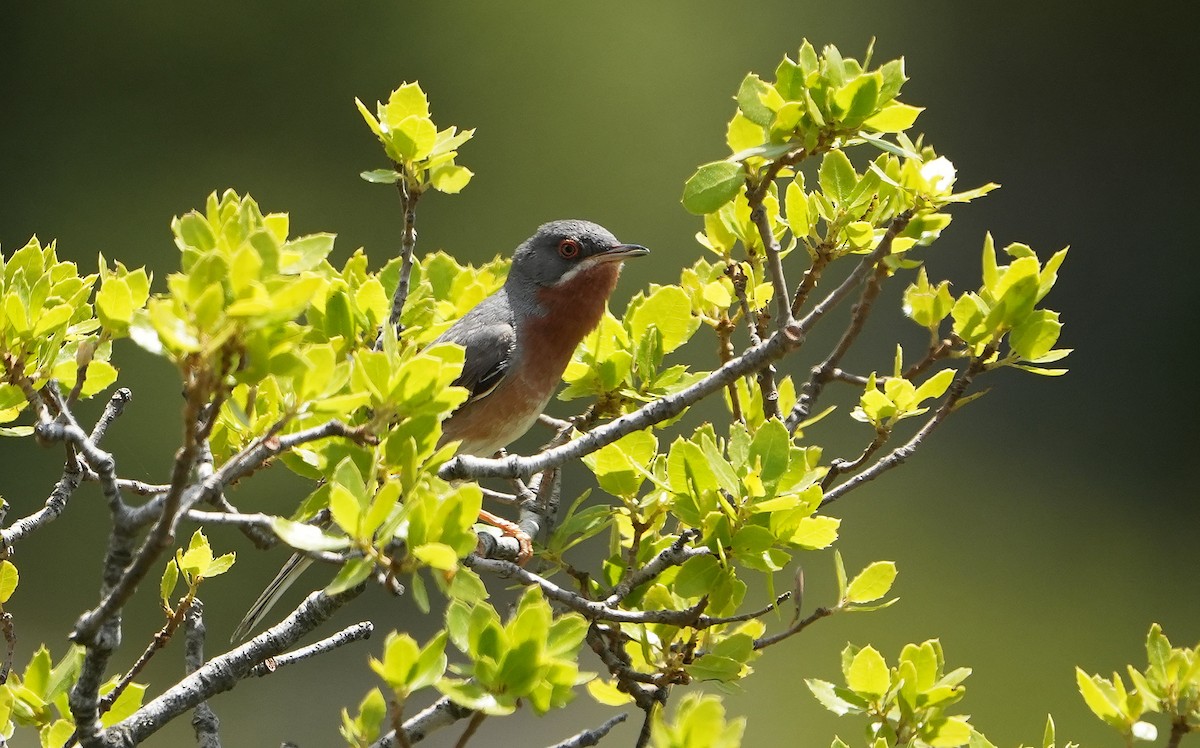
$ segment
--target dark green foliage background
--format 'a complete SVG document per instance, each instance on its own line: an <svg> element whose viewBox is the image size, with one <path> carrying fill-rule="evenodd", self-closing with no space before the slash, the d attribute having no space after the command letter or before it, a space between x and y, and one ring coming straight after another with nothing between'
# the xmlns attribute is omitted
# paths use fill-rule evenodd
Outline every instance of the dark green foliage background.
<svg viewBox="0 0 1200 748"><path fill-rule="evenodd" d="M857 739L857 725L826 715L799 682L800 676L834 677L843 642L873 643L892 660L903 642L941 636L951 664L974 666L963 711L998 745L1039 739L1046 711L1055 713L1061 735L1092 745L1117 745L1075 693L1072 665L1101 673L1144 658L1140 644L1153 620L1179 645L1200 639L1194 425L1198 404L1192 376L1197 302L1193 273L1196 154L1192 34L1167 7L1109 3L738 3L705 2L247 3L245 2L10 4L0 11L0 242L10 252L35 233L90 269L97 252L154 270L157 290L177 259L167 222L226 185L253 194L266 210L290 211L294 233L337 231L339 259L365 245L376 267L398 249L400 218L394 192L359 181L358 171L385 166L352 101L382 98L401 81L418 79L430 96L437 123L479 128L459 159L478 174L462 196L429 195L419 211L420 246L478 261L509 250L541 221L572 215L596 220L656 253L628 270L616 306L647 282L672 283L702 249L690 238L700 224L677 204L682 184L697 164L725 156L723 136L738 82L748 70L766 74L805 37L855 56L877 35L877 60L905 55L910 77L904 100L929 107L917 125L958 166L960 189L998 180L1004 189L955 213L956 221L927 256L933 277L951 277L959 290L978 284L978 250L987 227L1001 244L1025 240L1044 257L1068 243L1074 246L1049 304L1063 313L1071 374L1057 381L1006 371L985 382L997 389L951 420L909 465L833 507L844 520L842 550L852 570L882 557L899 563L898 606L872 615L835 618L767 654L729 709L750 716L746 745L827 745L834 731ZM337 710L359 700L372 681L363 662L380 639L238 689L215 703L228 745L334 744ZM23 582L12 602L23 663L39 639L60 643L76 612L94 601L105 516L94 485L81 490L67 516L16 549ZM115 357L134 375L135 402L106 442L129 476L160 481L177 433L178 385L167 365L127 345ZM273 570L237 536L213 533L215 550L238 549L241 568L206 587L213 652ZM61 461L30 443L0 442L0 493L23 515L45 499ZM506 744L548 744L603 717L585 698L552 719L492 720L484 726ZM855 367L890 367L889 335L920 345L914 326L900 319L895 288L873 320L876 358L859 355ZM235 498L246 506L282 510L293 482L255 482ZM833 575L827 554L807 561L810 606L827 600ZM139 646L159 619L149 599L130 609L126 642ZM813 429L811 437L848 451L867 438L862 426ZM367 610L384 626L408 626L417 613L376 597ZM148 674L155 687L175 679L178 657L171 651ZM189 729L181 723L150 744L187 745ZM612 744L629 744L635 728L625 725Z"/></svg>

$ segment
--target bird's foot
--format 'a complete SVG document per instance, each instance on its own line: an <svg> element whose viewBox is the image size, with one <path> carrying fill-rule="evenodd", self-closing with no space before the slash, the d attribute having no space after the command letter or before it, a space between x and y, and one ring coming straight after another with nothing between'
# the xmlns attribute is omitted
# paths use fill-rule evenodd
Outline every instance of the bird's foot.
<svg viewBox="0 0 1200 748"><path fill-rule="evenodd" d="M519 525L507 519L481 509L479 516L480 521L493 526L500 530L503 536L516 538L518 545L518 552L516 563L522 566L529 561L533 554L532 539Z"/></svg>

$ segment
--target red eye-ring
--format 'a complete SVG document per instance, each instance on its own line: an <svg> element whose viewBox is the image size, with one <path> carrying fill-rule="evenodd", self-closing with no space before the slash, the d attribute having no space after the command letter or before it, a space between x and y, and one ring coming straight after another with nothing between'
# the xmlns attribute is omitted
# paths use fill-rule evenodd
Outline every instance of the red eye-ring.
<svg viewBox="0 0 1200 748"><path fill-rule="evenodd" d="M559 243L558 251L561 257L568 259L572 259L578 256L580 250L580 246L578 242L572 239L564 239Z"/></svg>

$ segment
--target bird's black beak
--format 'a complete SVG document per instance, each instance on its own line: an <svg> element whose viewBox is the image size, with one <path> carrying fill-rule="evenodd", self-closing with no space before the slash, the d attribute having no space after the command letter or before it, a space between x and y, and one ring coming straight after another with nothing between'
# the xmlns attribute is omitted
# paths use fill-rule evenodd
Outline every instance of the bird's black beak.
<svg viewBox="0 0 1200 748"><path fill-rule="evenodd" d="M600 261L618 261L648 255L651 251L642 245L632 244L619 244L608 248L602 252L595 255Z"/></svg>

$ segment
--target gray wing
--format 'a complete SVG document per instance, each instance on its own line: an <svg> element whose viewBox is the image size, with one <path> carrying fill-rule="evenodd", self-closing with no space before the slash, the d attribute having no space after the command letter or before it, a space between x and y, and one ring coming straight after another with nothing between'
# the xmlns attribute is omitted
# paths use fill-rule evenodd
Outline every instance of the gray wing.
<svg viewBox="0 0 1200 748"><path fill-rule="evenodd" d="M481 302L437 338L434 343L451 342L463 345L466 350L464 365L461 375L452 384L469 389L471 395L468 402L482 398L494 390L504 378L513 357L516 335L512 312L505 290L501 289Z"/></svg>

